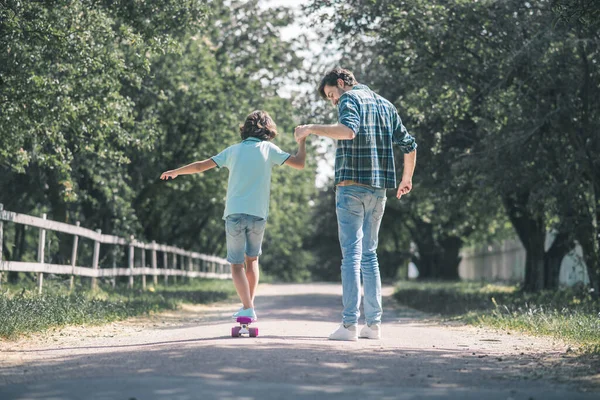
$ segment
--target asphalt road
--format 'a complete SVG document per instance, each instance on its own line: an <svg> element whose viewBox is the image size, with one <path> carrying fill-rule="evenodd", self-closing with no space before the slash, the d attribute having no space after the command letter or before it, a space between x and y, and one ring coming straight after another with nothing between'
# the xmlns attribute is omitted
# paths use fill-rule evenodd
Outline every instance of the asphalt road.
<svg viewBox="0 0 600 400"><path fill-rule="evenodd" d="M341 302L341 287L333 284L287 285L260 285L257 303L259 338L230 338L233 322L227 318L239 307L237 303L227 302L204 306L185 306L182 310L95 327L70 327L24 338L14 342L0 341L0 399L84 399L88 400L219 399L479 399L491 400L600 399L599 371L594 371L581 360L569 353L566 345L549 339L440 322L432 317L395 304L390 297L393 288L385 287L383 330L382 341L361 339L357 342L338 342L326 340L328 335L340 322Z"/></svg>

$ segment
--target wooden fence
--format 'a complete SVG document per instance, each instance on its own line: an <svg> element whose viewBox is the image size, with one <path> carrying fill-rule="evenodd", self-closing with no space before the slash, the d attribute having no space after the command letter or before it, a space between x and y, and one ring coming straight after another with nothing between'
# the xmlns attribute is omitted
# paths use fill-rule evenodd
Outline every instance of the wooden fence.
<svg viewBox="0 0 600 400"><path fill-rule="evenodd" d="M157 277L162 276L166 285L169 277L206 278L227 279L231 278L231 271L229 263L224 259L217 257L184 250L171 246L154 243L144 243L136 240L133 236L128 239L115 236L102 234L100 230L95 231L80 227L79 221L74 225L48 220L45 214L40 218L4 210L0 203L0 286L2 281L2 271L37 272L38 292L42 292L44 274L59 274L71 276L70 286L73 287L74 276L91 277L91 289L97 289L97 278L104 277L112 277L112 285L115 285L117 276L129 276L128 288L133 288L135 276L141 276L143 289L146 289L146 276L151 276L155 285L159 282ZM38 253L38 262L4 261L2 255L4 221L35 227L39 228ZM69 234L74 236L70 266L45 263L46 230ZM125 246L128 250L128 268L118 267L115 252L113 252L112 268L99 268L100 245L116 245ZM79 238L88 238L94 242L91 266L77 266L77 259ZM163 267L158 269L158 253L162 253L163 259ZM140 257L137 268L135 256L136 249L140 249ZM146 265L146 251L150 251L150 266ZM171 268L169 268L169 255L171 255ZM177 256L181 267L177 268Z"/></svg>

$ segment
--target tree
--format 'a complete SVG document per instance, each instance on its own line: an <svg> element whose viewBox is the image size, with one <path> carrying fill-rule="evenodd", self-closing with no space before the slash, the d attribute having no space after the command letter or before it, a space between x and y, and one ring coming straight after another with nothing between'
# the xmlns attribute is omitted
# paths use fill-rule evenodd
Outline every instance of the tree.
<svg viewBox="0 0 600 400"><path fill-rule="evenodd" d="M274 142L287 152L296 152L297 146L291 134L294 124L292 103L277 96L277 89L286 75L292 73L301 63L289 43L279 39L279 29L291 21L291 12L281 9L260 9L255 2L235 2L230 5L215 2L211 11L213 16L201 29L190 33L183 42L184 50L181 54L170 54L152 59L151 73L139 89L130 94L137 104L136 111L139 119L154 119L157 138L153 152L134 155L128 172L133 178L136 195L133 205L143 226L143 236L208 253L225 255L225 238L222 219L226 192L227 172L216 170L166 183L158 180L161 172L179 165L210 157L240 140L238 128L248 113L256 109L265 109L274 118L280 134ZM260 263L267 273L284 280L298 280L307 278L308 252L301 250L304 236L306 206L314 190L309 170L298 172L282 167L273 171L271 209Z"/></svg>
<svg viewBox="0 0 600 400"><path fill-rule="evenodd" d="M436 254L435 238L450 237L448 250L471 237L484 238L487 231L503 225L497 206L502 203L527 252L525 290L535 290L556 286L560 260L572 248L574 236L578 238L590 260L592 281L596 283L597 225L597 158L590 157L597 145L597 108L589 101L597 92L597 69L590 69L591 56L597 54L597 20L597 6L574 6L574 2L553 2L569 5L577 11L579 25L560 27L549 3L493 2L429 2L415 0L403 2L330 2L335 11L328 17L335 25L333 36L338 40L353 39L345 42L351 50L345 61L353 62L356 70L366 72L376 88L400 105L406 104L404 114L409 116L407 123L421 144L415 182L422 182L409 197L418 204L410 211L423 219L414 223L412 236L428 254ZM557 230L557 239L547 252L544 247L546 232L551 228ZM310 8L317 12L323 5L315 1ZM429 265L439 265L444 261L434 258ZM434 217L430 219L426 209L432 210Z"/></svg>
<svg viewBox="0 0 600 400"><path fill-rule="evenodd" d="M289 43L282 41L278 31L292 21L292 13L282 8L261 10L256 1L231 3L169 0L150 2L135 0L72 1L58 0L41 3L10 1L0 2L0 50L5 58L0 65L0 199L7 209L27 213L49 212L49 218L67 222L82 220L82 225L116 235L134 234L140 240L155 240L224 256L222 216L226 184L224 171L164 183L157 180L164 169L211 156L239 139L238 126L249 112L262 107L271 113L281 129L277 143L290 153L297 148L291 134L293 110L290 101L279 98L276 87L302 63ZM313 183L307 177L310 171L274 175L272 216L265 244L270 252L264 259L267 270L286 279L304 279L307 275L308 253L291 251L304 240L303 209L293 204L309 203ZM70 258L70 242L62 240L58 258Z"/></svg>
<svg viewBox="0 0 600 400"><path fill-rule="evenodd" d="M456 175L455 166L464 152L477 138L472 129L477 103L472 102L469 81L455 87L448 81L456 64L463 64L460 71L469 69L469 59L454 49L468 39L470 33L447 24L448 16L454 11L447 7L427 2L412 1L401 4L394 2L379 2L366 4L362 2L333 2L336 12L328 14L333 19L335 40L342 41L341 47L350 49L342 59L343 64L351 67L361 82L368 82L372 89L396 103L404 122L419 144L418 166L415 175L413 192L398 203L394 201L388 202L387 212L411 232L411 239L417 244L418 252L413 255L423 278L439 277L449 279L458 279L459 250L476 233L479 238L491 236L487 231L503 225L489 220L498 214L499 201L469 177ZM321 7L320 3L314 2L313 11ZM385 239L386 231L382 229L381 237ZM397 164L402 166L402 160L398 157Z"/></svg>

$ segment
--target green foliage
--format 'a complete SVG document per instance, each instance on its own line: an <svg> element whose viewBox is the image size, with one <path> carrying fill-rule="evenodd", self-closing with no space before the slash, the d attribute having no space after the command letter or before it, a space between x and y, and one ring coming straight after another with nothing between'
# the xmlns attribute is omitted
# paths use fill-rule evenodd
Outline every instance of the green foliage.
<svg viewBox="0 0 600 400"><path fill-rule="evenodd" d="M315 1L307 10L333 24L332 40L339 41L348 51L341 59L342 64L354 70L358 78L395 103L410 132L415 135L419 146L413 192L399 203L392 203L387 207L409 232L418 249L415 255L420 268L427 270L444 265L433 277L458 266L456 245L491 240L506 236L509 218L528 251L528 272L544 256L543 237L547 229L554 229L572 241L575 237L583 246L593 286L597 288L600 264L598 235L599 197L598 164L600 109L591 99L599 96L600 71L597 66L599 36L597 4L579 2L463 1L451 2L411 0L402 2L331 1L326 11L324 3ZM544 287L543 274L532 274L533 288Z"/></svg>
<svg viewBox="0 0 600 400"><path fill-rule="evenodd" d="M23 334L43 331L53 327L88 324L89 325L101 324L158 311L176 309L182 302L195 303L207 303L225 299L234 293L231 282L204 280L195 280L190 284L173 287L157 287L145 292L138 288L131 290L124 287L115 289L106 288L93 292L81 290L70 293L64 285L50 281L46 282L43 295L38 295L34 284L27 285L22 282L16 286L3 286L3 293L0 293L0 318L3 322L0 326L0 337L13 339Z"/></svg>
<svg viewBox="0 0 600 400"><path fill-rule="evenodd" d="M117 8L113 1L98 2L57 0L42 3L34 2L6 1L0 6L1 20L0 53L4 54L0 69L0 165L2 173L2 200L6 208L15 211L30 211L40 203L49 205L51 218L67 222L69 213L79 219L85 216L89 225L118 233L134 233L138 227L131 203L133 194L122 168L130 159L128 152L144 152L150 149L156 135L147 121L135 119L132 99L123 92L130 87L140 87L143 77L149 73L151 55L157 51L163 53L183 30L197 26L205 11L200 2L161 1L159 13L156 2L151 6L139 1L119 1Z"/></svg>
<svg viewBox="0 0 600 400"><path fill-rule="evenodd" d="M254 2L236 3L231 7L221 6L211 10L217 19L209 21L203 29L183 39L184 50L182 54L162 56L153 61L152 75L147 78L142 90L131 95L138 96L138 112L140 116L153 116L157 121L158 138L153 152L132 157L129 174L136 178L133 183L137 196L134 200L146 237L209 253L225 256L225 238L222 218L226 193L227 171L213 170L198 176L181 177L165 184L157 179L162 171L195 161L208 158L240 140L238 127L249 113L256 109L264 109L272 116L278 127L279 135L274 142L284 150L295 154L298 144L293 140L294 112L291 103L276 94L277 81L295 69L299 61L290 44L280 40L277 29L289 23L291 15L283 10L260 10ZM307 266L310 261L309 253L301 250L306 231L302 228L308 202L314 190L310 160L307 169L299 172L283 165L273 172L270 214L260 263L266 272L283 280L302 280L308 277Z"/></svg>
<svg viewBox="0 0 600 400"><path fill-rule="evenodd" d="M294 20L291 12L283 8L258 8L258 2L212 2L169 0L154 2L134 0L72 1L58 0L40 3L10 1L0 4L1 16L0 52L8 56L0 68L0 198L7 210L33 214L48 212L48 218L68 222L80 221L83 226L118 235L134 235L137 239L171 244L209 254L225 255L225 238L222 217L225 199L227 171L215 171L166 183L158 180L161 171L210 157L240 140L238 128L248 113L256 109L266 109L279 125L280 136L275 143L292 154L298 148L290 133L295 125L292 104L276 95L280 84L302 64L291 43L282 41L278 31ZM303 227L306 206L314 190L312 171L295 172L286 167L274 175L272 189L273 201L262 264L266 272L285 280L307 279L310 253L300 250L307 231ZM16 233L7 236L4 252L8 259L35 258L34 249ZM70 256L70 238L58 237L47 251L56 263L66 263ZM107 247L101 249L101 261L109 256Z"/></svg>

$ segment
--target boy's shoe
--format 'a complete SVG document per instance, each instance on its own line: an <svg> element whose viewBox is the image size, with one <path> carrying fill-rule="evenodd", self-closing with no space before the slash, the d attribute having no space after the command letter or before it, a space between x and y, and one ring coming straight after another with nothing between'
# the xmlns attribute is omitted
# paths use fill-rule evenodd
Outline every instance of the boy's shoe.
<svg viewBox="0 0 600 400"><path fill-rule="evenodd" d="M329 340L353 341L358 341L357 329L357 325L348 325L340 324L337 330L329 335Z"/></svg>
<svg viewBox="0 0 600 400"><path fill-rule="evenodd" d="M379 323L377 323L370 325L366 325L361 329L360 334L360 338L377 339L381 339L381 327Z"/></svg>
<svg viewBox="0 0 600 400"><path fill-rule="evenodd" d="M242 306L239 310L232 315L232 318L235 319L239 316L239 313L243 310L245 309Z"/></svg>
<svg viewBox="0 0 600 400"><path fill-rule="evenodd" d="M256 321L257 320L257 316L255 312L254 308L243 309L243 308L236 314L238 314L236 318L239 317L248 317L252 319L252 321Z"/></svg>

